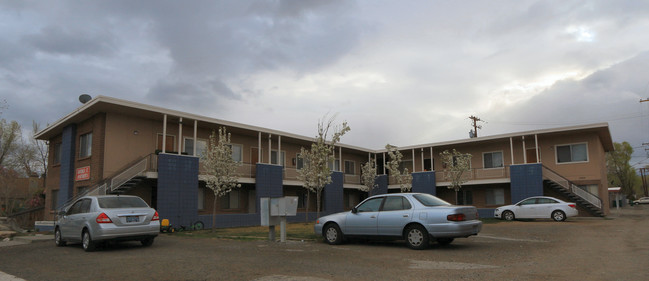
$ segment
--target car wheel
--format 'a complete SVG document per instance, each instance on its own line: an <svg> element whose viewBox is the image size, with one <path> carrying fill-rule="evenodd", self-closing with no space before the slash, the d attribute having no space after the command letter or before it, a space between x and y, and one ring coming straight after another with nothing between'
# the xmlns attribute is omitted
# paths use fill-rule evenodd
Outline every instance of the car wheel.
<svg viewBox="0 0 649 281"><path fill-rule="evenodd" d="M515 216L513 212L509 211L505 211L502 213L502 217L504 220L511 221L515 219Z"/></svg>
<svg viewBox="0 0 649 281"><path fill-rule="evenodd" d="M149 237L151 238L147 238L140 241L143 246L147 247L152 245L154 241L154 237Z"/></svg>
<svg viewBox="0 0 649 281"><path fill-rule="evenodd" d="M343 239L343 235L339 227L334 223L331 223L326 226L325 225L324 236L325 240L328 244L333 245L337 245L342 243Z"/></svg>
<svg viewBox="0 0 649 281"><path fill-rule="evenodd" d="M405 238L407 245L412 249L419 250L426 249L429 244L429 237L428 233L425 228L420 225L414 225L407 228Z"/></svg>
<svg viewBox="0 0 649 281"><path fill-rule="evenodd" d="M447 245L451 244L454 240L454 238L441 238L437 239L437 242L441 245Z"/></svg>
<svg viewBox="0 0 649 281"><path fill-rule="evenodd" d="M552 219L553 219L558 222L567 220L566 219L566 216L564 212L562 211L557 210L553 212L552 213Z"/></svg>
<svg viewBox="0 0 649 281"><path fill-rule="evenodd" d="M95 242L93 241L88 231L86 230L84 230L82 234L82 243L83 249L87 252L91 252L95 250L96 246Z"/></svg>
<svg viewBox="0 0 649 281"><path fill-rule="evenodd" d="M57 227L55 231L55 242L56 246L63 247L61 246L66 246L67 243L62 238L61 232L59 228Z"/></svg>

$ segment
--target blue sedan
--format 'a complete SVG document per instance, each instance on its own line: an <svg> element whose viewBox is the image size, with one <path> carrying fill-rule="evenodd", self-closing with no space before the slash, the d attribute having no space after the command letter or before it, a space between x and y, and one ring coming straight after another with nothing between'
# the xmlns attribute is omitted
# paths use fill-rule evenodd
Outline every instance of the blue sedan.
<svg viewBox="0 0 649 281"><path fill-rule="evenodd" d="M382 238L401 239L405 240L408 246L413 249L426 249L432 240L444 245L451 243L456 238L465 238L479 233L482 227L482 222L478 220L478 212L474 206L455 206L432 195L421 193L399 193L372 196L363 201L350 211L338 213L322 217L317 220L314 228L315 234L324 236L324 241L333 245L342 243L348 237Z"/></svg>

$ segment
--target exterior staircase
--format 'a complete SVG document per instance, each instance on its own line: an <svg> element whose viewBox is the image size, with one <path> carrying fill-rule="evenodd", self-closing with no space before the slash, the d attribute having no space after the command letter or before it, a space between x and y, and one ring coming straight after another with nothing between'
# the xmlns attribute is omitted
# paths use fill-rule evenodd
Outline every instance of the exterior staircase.
<svg viewBox="0 0 649 281"><path fill-rule="evenodd" d="M597 196L571 182L557 173L544 166L543 167L543 179L544 187L550 188L564 195L577 204L589 212L591 215L599 217L604 217L604 213L602 209L602 200Z"/></svg>
<svg viewBox="0 0 649 281"><path fill-rule="evenodd" d="M84 192L77 195L71 198L58 209L63 211L79 198L88 195L121 194L135 187L146 178L146 172L154 167L157 159L155 154L151 154L129 164L114 176L103 181Z"/></svg>

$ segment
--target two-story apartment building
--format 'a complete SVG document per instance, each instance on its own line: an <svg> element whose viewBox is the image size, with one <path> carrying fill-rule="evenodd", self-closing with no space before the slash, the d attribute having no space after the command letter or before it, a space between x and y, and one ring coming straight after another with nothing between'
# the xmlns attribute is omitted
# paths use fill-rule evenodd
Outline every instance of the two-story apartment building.
<svg viewBox="0 0 649 281"><path fill-rule="evenodd" d="M261 197L299 196L298 215L294 220L315 219L315 196L306 192L296 174L302 163L298 156L301 147L308 147L314 139L285 132L210 118L188 113L102 96L91 100L38 133L36 138L49 141L50 153L47 187L46 218L53 218L56 209L62 207L74 197L86 193L121 193L138 195L158 210L162 218L168 218L175 224L185 225L200 219L210 227L213 203L218 205L217 227L252 225L260 225L259 202ZM494 208L533 195L547 194L573 201L579 200L583 214L606 215L608 211L605 153L613 149L608 125L604 123L516 133L398 148L405 158L401 165L413 172L413 191L431 193L451 202L456 202L455 192L447 188L448 183L439 171L444 170L438 153L452 149L472 154L471 170L459 195L459 203L478 206L484 216L492 215ZM331 184L326 187L323 196L323 213L329 213L351 208L369 194L360 191L360 166L367 161L377 161L377 188L370 193L400 192L385 172L386 151L340 144L336 148ZM241 164L238 171L241 187L216 201L202 179L200 155L206 150L210 133L223 127L231 134L232 157Z"/></svg>

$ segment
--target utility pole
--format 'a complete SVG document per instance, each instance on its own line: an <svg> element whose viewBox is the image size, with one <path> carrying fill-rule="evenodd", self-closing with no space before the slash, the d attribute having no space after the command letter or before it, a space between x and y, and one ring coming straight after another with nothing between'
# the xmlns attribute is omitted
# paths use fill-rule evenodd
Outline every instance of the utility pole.
<svg viewBox="0 0 649 281"><path fill-rule="evenodd" d="M478 117L472 115L472 116L468 117L473 121L473 135L474 137L478 137L478 135L477 130L482 128L482 126L477 124L478 121L485 122Z"/></svg>
<svg viewBox="0 0 649 281"><path fill-rule="evenodd" d="M649 195L646 176L647 176L649 168L640 168L641 180L642 178L644 196L649 196Z"/></svg>

